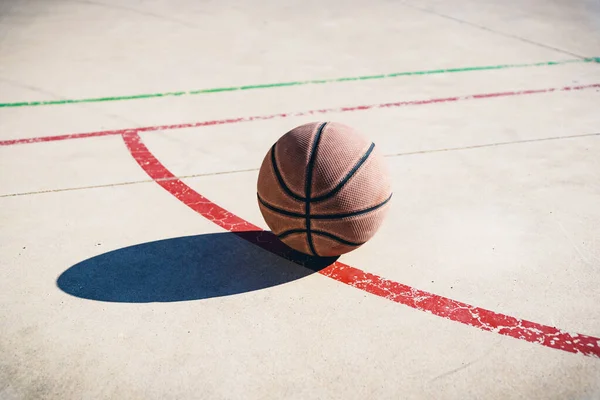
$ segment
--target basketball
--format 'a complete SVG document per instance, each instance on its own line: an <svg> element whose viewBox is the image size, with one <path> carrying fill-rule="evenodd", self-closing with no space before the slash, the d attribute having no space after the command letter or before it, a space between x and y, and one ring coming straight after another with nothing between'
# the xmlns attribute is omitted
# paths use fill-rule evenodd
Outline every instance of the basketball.
<svg viewBox="0 0 600 400"><path fill-rule="evenodd" d="M286 133L273 145L264 158L259 173L257 185L258 204L265 221L274 234L289 247L306 254L324 257L338 256L351 251L366 243L376 233L384 219L392 196L390 179L383 157L374 144L354 129L341 123L331 122L314 122L299 126Z"/></svg>

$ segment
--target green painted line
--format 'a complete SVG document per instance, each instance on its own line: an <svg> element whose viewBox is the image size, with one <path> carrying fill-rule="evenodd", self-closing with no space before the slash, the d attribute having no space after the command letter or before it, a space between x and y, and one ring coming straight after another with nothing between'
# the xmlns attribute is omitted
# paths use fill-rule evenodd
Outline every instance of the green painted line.
<svg viewBox="0 0 600 400"><path fill-rule="evenodd" d="M355 81L377 80L405 76L431 75L438 74L492 70L561 65L576 63L588 63L593 62L600 63L600 57L593 57L582 59L573 59L558 61L551 61L521 64L507 64L499 65L442 69L390 73L386 74L360 76L310 80L260 84L230 87L212 88L196 90L119 96L76 99L20 102L0 103L0 108L53 105L118 101L192 95L259 89L275 88L316 84L337 83Z"/></svg>

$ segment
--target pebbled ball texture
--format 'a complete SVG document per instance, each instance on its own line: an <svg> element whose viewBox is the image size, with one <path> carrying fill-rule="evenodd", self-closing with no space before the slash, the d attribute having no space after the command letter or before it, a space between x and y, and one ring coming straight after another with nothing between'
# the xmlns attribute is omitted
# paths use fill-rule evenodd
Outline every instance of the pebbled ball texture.
<svg viewBox="0 0 600 400"><path fill-rule="evenodd" d="M375 145L349 126L333 122L313 122L296 127L282 136L272 147L266 155L261 166L257 183L258 201L261 212L269 228L288 246L303 253L324 257L336 256L352 251L369 240L376 233L386 214L392 194L389 175L383 158Z"/></svg>

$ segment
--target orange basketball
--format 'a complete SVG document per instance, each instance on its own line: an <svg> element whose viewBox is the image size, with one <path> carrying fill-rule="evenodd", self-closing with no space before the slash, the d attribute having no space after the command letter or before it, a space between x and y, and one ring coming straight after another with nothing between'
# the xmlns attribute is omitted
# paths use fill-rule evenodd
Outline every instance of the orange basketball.
<svg viewBox="0 0 600 400"><path fill-rule="evenodd" d="M337 256L351 251L365 243L376 233L386 214L392 194L390 181L384 161L376 146L352 128L336 122L315 122L299 126L284 134L272 147L265 157L260 169L257 186L259 208L268 226L288 246L303 253L319 256Z"/></svg>

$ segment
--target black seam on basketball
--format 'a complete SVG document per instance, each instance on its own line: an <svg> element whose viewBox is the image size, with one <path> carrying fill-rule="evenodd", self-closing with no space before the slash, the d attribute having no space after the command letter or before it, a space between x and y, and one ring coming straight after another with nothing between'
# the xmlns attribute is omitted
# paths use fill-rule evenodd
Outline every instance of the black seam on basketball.
<svg viewBox="0 0 600 400"><path fill-rule="evenodd" d="M320 142L321 136L327 123L321 124L317 131L310 150L309 159L306 170L305 181L305 221L307 233L306 234L309 248L313 255L318 256L312 240L311 229L311 218L310 211L311 195L313 172L318 146Z"/></svg>
<svg viewBox="0 0 600 400"><path fill-rule="evenodd" d="M351 246L362 246L365 242L358 243L354 242L348 241L340 237L325 231L313 230L310 233L314 235L327 237L336 241L343 244ZM293 229L281 233L277 235L279 239L282 239L293 234L306 233L306 229Z"/></svg>
<svg viewBox="0 0 600 400"><path fill-rule="evenodd" d="M305 198L296 194L288 187L283 178L278 168L275 153L276 142L271 149L271 164L278 182L280 186L288 196L300 201L305 201Z"/></svg>
<svg viewBox="0 0 600 400"><path fill-rule="evenodd" d="M290 229L292 230L285 231L277 235L278 239L282 239L290 235L298 233L305 233L308 231L305 229Z"/></svg>
<svg viewBox="0 0 600 400"><path fill-rule="evenodd" d="M355 174L358 170L367 160L372 153L372 152L376 144L371 143L370 147L356 164L349 172L340 182L337 186L330 191L326 193L311 200L313 202L318 202L323 201L332 197L344 187Z"/></svg>
<svg viewBox="0 0 600 400"><path fill-rule="evenodd" d="M336 241L343 244L351 246L360 246L364 244L364 241L363 243L351 242L325 231L313 230L312 232L314 235L327 237Z"/></svg>
<svg viewBox="0 0 600 400"><path fill-rule="evenodd" d="M316 214L308 215L308 218L312 219L329 220L339 219L356 216L368 213L376 210L380 208L389 202L392 197L392 193L385 201L384 201L372 207L366 209L358 210L353 212L341 214ZM268 203L260 197L260 196L257 192L258 199L261 204L270 210L277 213L291 217L296 218L300 218L307 219L307 215L305 214L296 213L279 208Z"/></svg>
<svg viewBox="0 0 600 400"><path fill-rule="evenodd" d="M257 193L257 196L259 201L263 206L272 211L280 214L296 218L306 218L306 215L304 214L297 213L283 209L279 208L268 203Z"/></svg>
<svg viewBox="0 0 600 400"><path fill-rule="evenodd" d="M392 194L390 196L384 201L376 205L369 208L352 212L347 213L331 214L314 214L310 216L312 220L313 219L327 220L334 219L339 219L356 216L368 213L376 210L382 207L390 201Z"/></svg>

